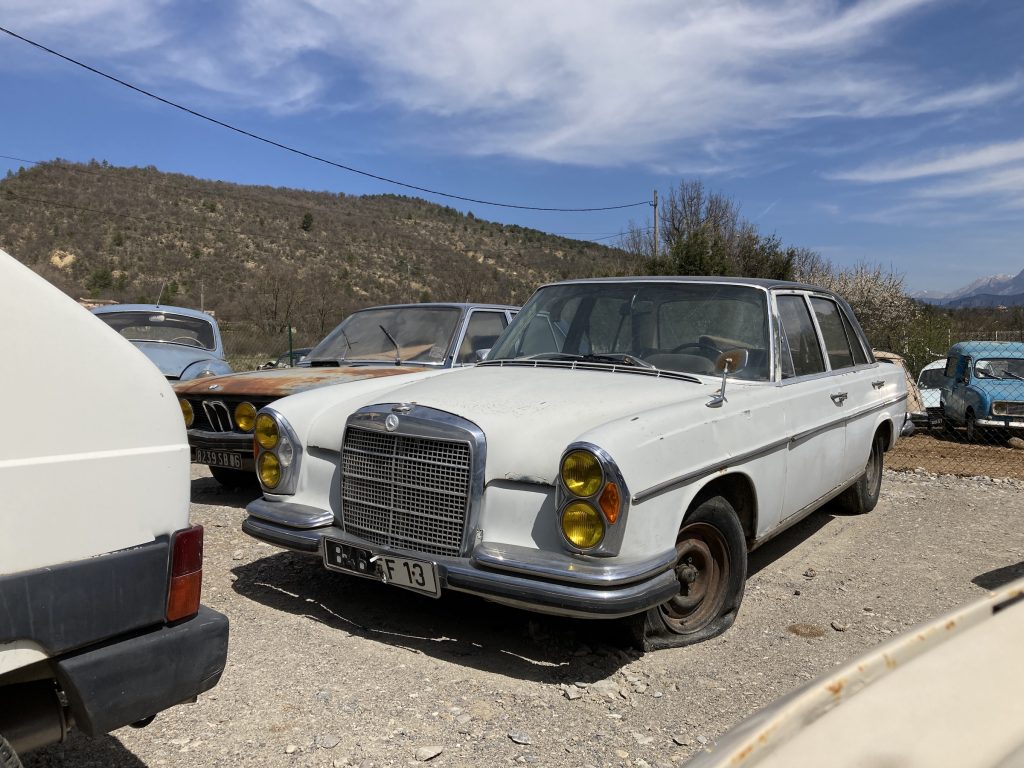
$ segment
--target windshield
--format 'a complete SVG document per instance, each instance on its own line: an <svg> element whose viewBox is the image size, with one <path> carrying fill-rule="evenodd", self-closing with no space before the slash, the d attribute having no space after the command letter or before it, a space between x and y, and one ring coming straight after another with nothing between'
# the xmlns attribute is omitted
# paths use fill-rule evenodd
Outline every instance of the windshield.
<svg viewBox="0 0 1024 768"><path fill-rule="evenodd" d="M768 380L770 373L766 292L754 287L705 283L644 282L635 281L564 284L543 287L530 299L488 355L487 361L537 357L572 359L577 357L597 361L644 365L688 373L712 375L719 355L729 350L747 350L747 365L736 373L737 379Z"/></svg>
<svg viewBox="0 0 1024 768"><path fill-rule="evenodd" d="M362 310L349 316L309 353L309 360L328 360L340 362L368 361L389 363L395 361L396 347L389 338L389 333L397 345L401 362L425 365L441 365L451 344L461 313L457 307L434 307L407 306Z"/></svg>
<svg viewBox="0 0 1024 768"><path fill-rule="evenodd" d="M199 318L154 310L156 311L133 311L97 313L99 318L127 339L135 341L174 343L198 347L212 351L216 345L213 323Z"/></svg>
<svg viewBox="0 0 1024 768"><path fill-rule="evenodd" d="M976 378L999 379L1007 379L1024 380L1024 358L990 358L988 359L980 359L975 363L974 370Z"/></svg>
<svg viewBox="0 0 1024 768"><path fill-rule="evenodd" d="M942 387L945 380L945 373L943 368L937 368L922 371L919 378L918 384L921 389L938 389Z"/></svg>

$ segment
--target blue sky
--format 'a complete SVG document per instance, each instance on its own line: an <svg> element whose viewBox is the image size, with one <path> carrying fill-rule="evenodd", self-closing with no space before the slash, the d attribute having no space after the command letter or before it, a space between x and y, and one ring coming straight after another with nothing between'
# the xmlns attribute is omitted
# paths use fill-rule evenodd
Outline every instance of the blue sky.
<svg viewBox="0 0 1024 768"><path fill-rule="evenodd" d="M950 291L984 275L1021 272L1024 263L1024 4L1016 0L687 0L517 0L511 3L488 0L79 0L55 9L37 0L0 0L0 25L153 92L258 134L372 173L475 198L546 207L595 207L642 201L692 177L737 201L745 217L787 244L814 248L839 266L879 263L904 275L908 290ZM286 153L166 107L0 33L1 154L25 159L103 160L238 182L362 194L404 190ZM650 217L649 207L596 213L540 213L427 198L488 218L588 239L605 238ZM0 173L21 164L0 158Z"/></svg>

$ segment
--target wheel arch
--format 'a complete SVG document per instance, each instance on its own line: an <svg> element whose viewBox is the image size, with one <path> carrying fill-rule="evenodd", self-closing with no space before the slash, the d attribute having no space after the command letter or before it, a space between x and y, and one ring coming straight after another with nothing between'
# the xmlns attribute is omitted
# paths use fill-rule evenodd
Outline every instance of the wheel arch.
<svg viewBox="0 0 1024 768"><path fill-rule="evenodd" d="M683 517L683 523L702 502L714 496L721 496L727 500L734 509L743 530L748 549L752 546L756 538L758 509L757 494L753 481L747 474L740 472L732 472L712 479L702 486L690 502Z"/></svg>

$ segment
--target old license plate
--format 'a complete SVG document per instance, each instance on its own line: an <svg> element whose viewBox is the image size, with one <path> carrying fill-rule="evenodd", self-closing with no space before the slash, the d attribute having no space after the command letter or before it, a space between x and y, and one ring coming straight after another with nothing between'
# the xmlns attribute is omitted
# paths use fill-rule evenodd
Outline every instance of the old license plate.
<svg viewBox="0 0 1024 768"><path fill-rule="evenodd" d="M194 454L193 462L222 467L242 469L242 459L240 455L229 451L202 449L196 448Z"/></svg>
<svg viewBox="0 0 1024 768"><path fill-rule="evenodd" d="M352 546L330 539L325 539L324 559L326 568L357 574L435 597L440 596L436 564L432 562L373 553L368 550Z"/></svg>

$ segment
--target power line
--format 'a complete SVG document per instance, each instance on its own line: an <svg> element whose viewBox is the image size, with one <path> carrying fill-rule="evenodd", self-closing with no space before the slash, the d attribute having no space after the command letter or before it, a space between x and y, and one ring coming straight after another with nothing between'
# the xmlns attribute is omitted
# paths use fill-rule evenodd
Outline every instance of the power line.
<svg viewBox="0 0 1024 768"><path fill-rule="evenodd" d="M506 208L547 212L598 212L650 205L650 201L644 201L610 206L577 208L545 207L497 202L444 192L412 184L348 166L265 137L210 116L141 88L0 26L0 31L27 44L152 99L196 117L250 138L309 159L326 164L345 171L423 193L478 204Z"/></svg>

